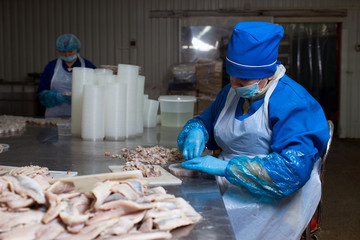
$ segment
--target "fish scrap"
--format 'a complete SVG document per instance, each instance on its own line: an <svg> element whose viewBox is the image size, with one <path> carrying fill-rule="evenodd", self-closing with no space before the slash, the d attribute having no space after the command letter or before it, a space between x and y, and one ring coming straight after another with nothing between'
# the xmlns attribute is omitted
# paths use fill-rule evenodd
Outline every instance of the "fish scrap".
<svg viewBox="0 0 360 240"><path fill-rule="evenodd" d="M107 180L96 183L91 191L83 193L77 192L72 182L57 181L51 185L43 184L43 176L38 175L34 178L23 175L11 176L0 176L0 216L0 239L87 239L170 239L172 235L171 231L180 227L193 225L201 221L202 217L189 203L182 198L167 193L163 187L149 188L147 182L143 179L134 178L114 181Z"/></svg>
<svg viewBox="0 0 360 240"><path fill-rule="evenodd" d="M185 161L180 151L176 148L167 148L159 146L147 147L138 146L133 150L126 148L121 149L122 154L110 154L110 152L105 152L104 156L110 156L113 158L118 158L122 157L125 161L125 165L122 170L125 171L140 170L144 177L157 177L161 176L161 171L153 166L156 165L166 165L170 163L180 162Z"/></svg>

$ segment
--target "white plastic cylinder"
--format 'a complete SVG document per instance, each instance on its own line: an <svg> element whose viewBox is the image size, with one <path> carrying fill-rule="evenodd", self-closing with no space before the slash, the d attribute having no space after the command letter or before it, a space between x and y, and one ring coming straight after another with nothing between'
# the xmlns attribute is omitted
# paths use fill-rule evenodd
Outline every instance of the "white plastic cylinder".
<svg viewBox="0 0 360 240"><path fill-rule="evenodd" d="M83 101L82 118L82 123L81 136L83 140L99 141L104 139L104 86L92 85L86 84L88 85L84 85Z"/></svg>
<svg viewBox="0 0 360 240"><path fill-rule="evenodd" d="M94 69L81 67L74 67L72 73L72 90L71 113L71 132L73 136L80 137L81 135L82 114L83 96L83 88L84 84L93 82L94 78Z"/></svg>
<svg viewBox="0 0 360 240"><path fill-rule="evenodd" d="M149 128L156 127L157 123L157 115L159 107L159 101L154 100L150 99L148 99L148 108L146 112L145 121L144 127Z"/></svg>
<svg viewBox="0 0 360 240"><path fill-rule="evenodd" d="M106 85L110 84L115 83L115 75L105 74L97 74L96 76L97 80L97 84L100 85Z"/></svg>
<svg viewBox="0 0 360 240"><path fill-rule="evenodd" d="M127 107L126 112L126 138L132 137L136 135L136 117L137 113L136 109L137 103L137 86L138 80L139 66L123 64L118 64L118 73L117 77L119 82L125 82L127 89L126 98L127 96L126 105Z"/></svg>
<svg viewBox="0 0 360 240"><path fill-rule="evenodd" d="M98 69L94 69L94 73L97 74L108 74L113 75L113 71L109 69L101 68L96 68Z"/></svg>
<svg viewBox="0 0 360 240"><path fill-rule="evenodd" d="M100 69L94 69L95 79L95 83L99 85L105 85L110 82L113 82L114 80L114 78L113 71L109 69L104 69L98 68Z"/></svg>
<svg viewBox="0 0 360 240"><path fill-rule="evenodd" d="M137 135L141 135L143 132L144 125L143 124L143 118L144 100L143 102L144 96L145 78L145 76L143 76L139 75L138 77L137 96L137 100L136 105L137 103L136 112L137 110L136 117L136 133Z"/></svg>
<svg viewBox="0 0 360 240"><path fill-rule="evenodd" d="M149 106L149 102L148 95L146 94L144 94L143 99L143 124L144 128L145 126L147 115L148 110Z"/></svg>
<svg viewBox="0 0 360 240"><path fill-rule="evenodd" d="M105 140L124 140L126 137L126 114L125 116L126 110L126 85L123 83L112 83L114 84L109 84L105 86Z"/></svg>
<svg viewBox="0 0 360 240"><path fill-rule="evenodd" d="M136 108L137 106L137 82L138 84L137 77L126 82L127 88L127 96L126 123L126 136L127 138L132 137L136 135L136 131L137 121L136 122L137 114Z"/></svg>
<svg viewBox="0 0 360 240"><path fill-rule="evenodd" d="M128 81L129 79L133 79L136 75L136 78L139 74L139 66L134 65L122 64L118 64L118 70L117 75L119 78L125 80L123 81Z"/></svg>

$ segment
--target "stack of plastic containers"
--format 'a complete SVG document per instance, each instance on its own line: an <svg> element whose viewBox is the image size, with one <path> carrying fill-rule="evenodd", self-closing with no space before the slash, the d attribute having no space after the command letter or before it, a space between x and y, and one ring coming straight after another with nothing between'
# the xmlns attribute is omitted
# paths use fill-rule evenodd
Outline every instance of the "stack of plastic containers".
<svg viewBox="0 0 360 240"><path fill-rule="evenodd" d="M72 107L71 132L73 136L81 137L84 140L98 141L103 139L108 140L121 140L143 134L144 124L144 95L145 77L139 74L139 66L122 64L118 64L118 68L117 75L113 75L113 71L106 69L94 69L77 67L73 69L72 92Z"/></svg>

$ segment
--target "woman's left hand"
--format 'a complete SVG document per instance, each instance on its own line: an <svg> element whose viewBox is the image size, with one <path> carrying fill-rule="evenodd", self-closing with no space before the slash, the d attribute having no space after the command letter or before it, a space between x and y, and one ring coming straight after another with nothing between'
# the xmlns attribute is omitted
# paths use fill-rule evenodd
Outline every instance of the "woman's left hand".
<svg viewBox="0 0 360 240"><path fill-rule="evenodd" d="M225 174L226 167L228 163L229 162L208 155L208 156L201 157L195 158L194 159L183 162L181 165L186 168L197 170L211 174L220 176L224 176Z"/></svg>

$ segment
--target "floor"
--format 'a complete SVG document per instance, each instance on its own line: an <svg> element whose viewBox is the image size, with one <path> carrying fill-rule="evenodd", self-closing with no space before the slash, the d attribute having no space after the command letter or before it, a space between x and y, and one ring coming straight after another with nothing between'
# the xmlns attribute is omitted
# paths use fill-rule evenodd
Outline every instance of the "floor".
<svg viewBox="0 0 360 240"><path fill-rule="evenodd" d="M321 229L317 235L322 240L347 240L360 239L360 139L341 139L334 137L326 162L325 171L322 218Z"/></svg>

